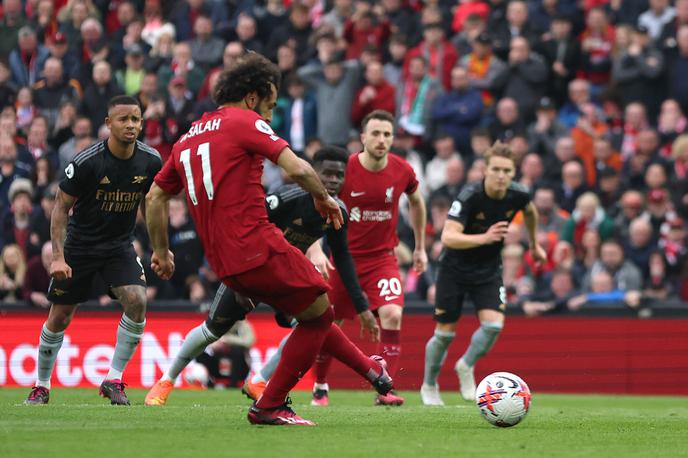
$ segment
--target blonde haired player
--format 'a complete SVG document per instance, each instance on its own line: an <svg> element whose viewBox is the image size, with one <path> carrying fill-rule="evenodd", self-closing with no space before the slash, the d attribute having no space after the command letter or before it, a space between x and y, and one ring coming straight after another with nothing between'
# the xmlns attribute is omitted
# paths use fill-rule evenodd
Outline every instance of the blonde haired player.
<svg viewBox="0 0 688 458"><path fill-rule="evenodd" d="M515 161L509 147L497 141L486 153L487 166L484 180L465 185L451 206L442 234L443 252L441 256L436 288L436 300L434 318L437 323L434 334L426 345L424 381L420 391L424 405L442 405L437 379L448 348L455 336L456 325L460 317L465 297L470 298L474 304L481 325L472 336L470 345L454 367L460 379L462 397L467 400L474 399L476 387L473 372L476 362L487 353L494 344L504 325L504 312L506 308L506 293L502 280L501 252L508 225L518 211L523 210L532 254L537 261L543 261L547 258L544 249L537 243L536 234L538 214L527 190L519 184L512 182L515 172Z"/></svg>

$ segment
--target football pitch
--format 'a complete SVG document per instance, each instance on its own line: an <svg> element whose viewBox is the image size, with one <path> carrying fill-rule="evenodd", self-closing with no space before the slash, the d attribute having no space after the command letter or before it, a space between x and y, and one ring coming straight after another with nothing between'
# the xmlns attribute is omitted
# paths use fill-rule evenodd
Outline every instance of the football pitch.
<svg viewBox="0 0 688 458"><path fill-rule="evenodd" d="M142 406L145 390L127 390L133 404L132 408L111 406L97 396L97 389L54 389L49 406L23 406L22 402L29 389L0 389L0 458L57 457L110 457L127 458L150 457L417 457L421 458L479 456L532 457L643 457L688 456L688 397L654 397L551 395L535 393L530 413L520 425L507 429L496 428L484 421L473 404L459 401L456 393L444 392L445 407L423 407L417 392L404 392L408 403L402 407L376 407L372 405L373 393L360 391L332 391L328 408L309 407L309 393L298 392L293 396L295 412L318 423L317 427L255 427L245 421L249 402L237 391L202 391L180 390L173 392L165 408Z"/></svg>

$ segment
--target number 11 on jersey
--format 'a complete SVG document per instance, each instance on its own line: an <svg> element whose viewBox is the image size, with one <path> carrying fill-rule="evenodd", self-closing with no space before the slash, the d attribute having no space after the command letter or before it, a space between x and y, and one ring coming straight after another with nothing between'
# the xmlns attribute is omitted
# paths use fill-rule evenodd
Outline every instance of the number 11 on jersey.
<svg viewBox="0 0 688 458"><path fill-rule="evenodd" d="M205 190L208 200L213 200L214 192L210 159L209 142L199 144L196 154L201 157L202 179ZM190 199L194 205L198 205L198 202L191 165L191 149L185 149L180 154L180 160L183 165L187 182L187 188Z"/></svg>

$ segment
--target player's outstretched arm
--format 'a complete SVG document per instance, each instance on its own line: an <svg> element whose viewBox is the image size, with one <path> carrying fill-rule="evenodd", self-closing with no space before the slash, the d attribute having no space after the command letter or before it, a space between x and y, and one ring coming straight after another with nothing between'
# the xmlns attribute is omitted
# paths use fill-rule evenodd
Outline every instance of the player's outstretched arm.
<svg viewBox="0 0 688 458"><path fill-rule="evenodd" d="M146 196L146 223L153 252L151 259L151 269L161 278L167 280L173 275L175 267L173 253L169 250L168 229L168 219L169 201L173 196L165 191L154 182Z"/></svg>
<svg viewBox="0 0 688 458"><path fill-rule="evenodd" d="M347 239L346 226L339 231L327 231L327 240L332 252L332 256L339 275L349 295L358 315L361 327L360 338L368 338L373 342L379 342L380 336L380 329L374 315L369 309L369 304L367 299L361 288L355 268L355 264L348 247Z"/></svg>
<svg viewBox="0 0 688 458"><path fill-rule="evenodd" d="M72 269L66 262L64 256L64 245L66 237L69 212L76 201L76 197L70 195L58 188L56 195L55 205L51 215L51 225L50 229L52 245L52 261L50 267L50 275L57 280L71 279Z"/></svg>
<svg viewBox="0 0 688 458"><path fill-rule="evenodd" d="M449 219L445 223L441 238L443 245L451 249L469 249L498 242L502 240L506 236L509 224L505 221L500 221L492 225L487 232L480 234L465 234L463 224Z"/></svg>
<svg viewBox="0 0 688 458"><path fill-rule="evenodd" d="M427 222L427 217L425 201L419 187L414 192L408 195L409 201L409 206L412 228L414 233L415 245L413 256L413 266L416 272L421 273L426 270L428 261L425 246L425 230Z"/></svg>
<svg viewBox="0 0 688 458"><path fill-rule="evenodd" d="M533 202L531 202L525 207L524 214L524 219L527 230L531 252L534 259L539 262L545 262L547 258L546 252L538 242L537 239L537 229L539 216L536 208Z"/></svg>
<svg viewBox="0 0 688 458"><path fill-rule="evenodd" d="M319 239L311 245L305 253L306 257L310 260L327 281L329 279L329 270L334 268L325 254L322 249L321 243L321 239Z"/></svg>
<svg viewBox="0 0 688 458"><path fill-rule="evenodd" d="M278 164L287 174L293 181L313 196L316 210L336 229L340 229L343 223L343 218L338 204L329 194L315 171L308 162L300 158L289 148L285 148L280 154L278 160Z"/></svg>

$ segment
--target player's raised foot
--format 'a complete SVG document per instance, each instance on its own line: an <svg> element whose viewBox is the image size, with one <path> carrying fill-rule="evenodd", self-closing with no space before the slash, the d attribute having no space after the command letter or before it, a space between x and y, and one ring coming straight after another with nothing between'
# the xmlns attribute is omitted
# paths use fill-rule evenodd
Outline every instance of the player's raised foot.
<svg viewBox="0 0 688 458"><path fill-rule="evenodd" d="M148 406L161 406L165 405L168 397L175 385L170 381L161 379L156 382L154 386L150 389L145 398L144 404Z"/></svg>
<svg viewBox="0 0 688 458"><path fill-rule="evenodd" d="M422 384L420 392L423 404L427 406L443 406L445 405L443 401L440 396L439 385L429 386L431 385Z"/></svg>
<svg viewBox="0 0 688 458"><path fill-rule="evenodd" d="M325 407L329 405L329 392L327 388L320 384L316 384L313 391L313 396L311 402L311 406L316 406Z"/></svg>
<svg viewBox="0 0 688 458"><path fill-rule="evenodd" d="M253 400L256 401L260 398L265 390L267 383L263 380L255 382L253 380L253 374L250 374L246 380L241 390L244 395Z"/></svg>
<svg viewBox="0 0 688 458"><path fill-rule="evenodd" d="M49 389L41 386L34 386L29 394L27 398L24 402L24 404L29 405L41 405L48 404L49 400Z"/></svg>
<svg viewBox="0 0 688 458"><path fill-rule="evenodd" d="M390 391L384 395L378 394L375 400L375 405L384 406L400 406L404 404L405 399L395 394L394 391Z"/></svg>
<svg viewBox="0 0 688 458"><path fill-rule="evenodd" d="M457 361L455 366L455 370L459 379L460 385L460 393L463 399L467 401L473 401L475 398L476 387L474 375L474 367L466 364L462 358Z"/></svg>
<svg viewBox="0 0 688 458"><path fill-rule="evenodd" d="M277 407L265 409L257 407L255 401L251 406L247 416L248 420L251 424L262 425L287 425L310 426L316 426L314 422L304 419L299 416L289 407L291 401L288 397L285 404Z"/></svg>
<svg viewBox="0 0 688 458"><path fill-rule="evenodd" d="M377 355L372 355L369 359L376 361L380 365L381 371L379 376L371 382L374 389L381 395L385 395L390 392L393 388L393 381L391 377L386 370L387 366L386 360L382 357Z"/></svg>
<svg viewBox="0 0 688 458"><path fill-rule="evenodd" d="M110 380L106 380L101 383L99 394L103 397L105 397L110 399L112 405L125 405L129 407L130 403L124 391L125 385L120 379L114 379Z"/></svg>

